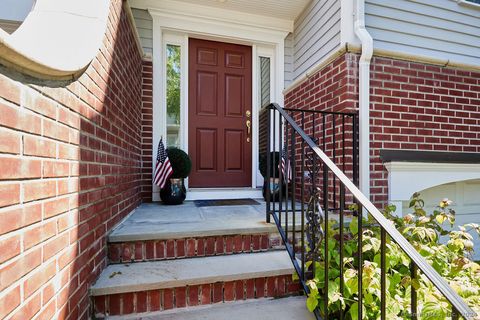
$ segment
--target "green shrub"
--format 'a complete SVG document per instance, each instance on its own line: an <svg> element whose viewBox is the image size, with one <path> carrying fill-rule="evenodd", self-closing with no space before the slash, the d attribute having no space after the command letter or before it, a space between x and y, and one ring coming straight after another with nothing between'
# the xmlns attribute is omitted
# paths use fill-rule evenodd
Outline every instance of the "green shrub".
<svg viewBox="0 0 480 320"><path fill-rule="evenodd" d="M423 208L424 204L418 194L414 194L409 205L414 212L402 217L394 216L395 206L388 206L384 213L415 248L467 303L480 316L480 265L472 261L473 245L471 231L480 232L480 225L470 224L453 229L454 219L454 211L449 208L450 200L442 200L432 214L428 215ZM387 237L386 270L387 287L386 298L387 319L410 319L410 295L412 286L417 290L419 319L447 319L451 311L451 306L444 297L420 271L414 281L410 276L410 260L397 244ZM341 307L348 319L357 319L358 301L358 261L356 256L358 239L358 220L354 216L348 227L348 234L344 239L344 279L339 279L339 233L337 221L329 221L328 239L329 243L329 296L328 311L331 318L336 318ZM380 297L381 293L380 274L380 229L373 218L364 219L363 242L363 275L362 282L364 319L380 319ZM321 261L316 263L315 279L306 282L311 291L307 300L307 307L311 311L318 306L321 314L325 314L323 299L324 277L325 263ZM339 286L341 280L344 284L344 295L340 295ZM445 236L447 241L440 242L440 236ZM446 222L450 227L443 227ZM324 256L323 249L320 256Z"/></svg>
<svg viewBox="0 0 480 320"><path fill-rule="evenodd" d="M280 161L280 153L278 152L273 152L273 150L270 154L271 167L270 172L270 177L276 176L278 179L279 175L279 169L278 165ZM265 179L267 175L267 157L266 153L262 153L259 158L259 170L261 174Z"/></svg>
<svg viewBox="0 0 480 320"><path fill-rule="evenodd" d="M172 167L173 173L171 178L187 178L191 170L192 164L191 160L187 153L182 150L178 148L172 147L168 147L166 150L168 156Z"/></svg>

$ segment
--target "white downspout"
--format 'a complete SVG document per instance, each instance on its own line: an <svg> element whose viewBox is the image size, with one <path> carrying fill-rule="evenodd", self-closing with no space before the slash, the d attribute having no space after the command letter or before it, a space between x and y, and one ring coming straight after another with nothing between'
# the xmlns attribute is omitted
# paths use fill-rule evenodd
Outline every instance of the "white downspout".
<svg viewBox="0 0 480 320"><path fill-rule="evenodd" d="M361 42L362 52L359 63L359 167L359 175L360 189L365 196L370 200L370 117L369 113L370 101L370 65L373 54L373 39L366 29L365 24L365 0L356 0L355 19L354 25L355 33Z"/></svg>

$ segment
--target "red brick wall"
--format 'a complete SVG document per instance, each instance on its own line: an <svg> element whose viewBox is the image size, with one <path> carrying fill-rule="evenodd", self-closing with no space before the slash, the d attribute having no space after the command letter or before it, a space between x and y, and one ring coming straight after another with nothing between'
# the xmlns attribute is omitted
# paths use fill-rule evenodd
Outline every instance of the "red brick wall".
<svg viewBox="0 0 480 320"><path fill-rule="evenodd" d="M480 73L387 58L374 57L372 61L370 121L371 127L371 194L373 202L381 208L388 202L388 173L379 157L380 149L415 150L466 152L480 152ZM286 95L284 104L288 108L298 108L314 110L339 111L354 111L358 106L358 55L347 53L331 63ZM307 135L319 131L307 125ZM326 154L331 156L327 147Z"/></svg>
<svg viewBox="0 0 480 320"><path fill-rule="evenodd" d="M67 85L45 86L15 81L8 72L0 76L0 319L29 319L36 315L40 319L86 319L89 315L88 288L106 264L106 233L141 202L142 62L126 13L122 11L122 0L113 0L106 35L101 50L83 75L77 80Z"/></svg>
<svg viewBox="0 0 480 320"><path fill-rule="evenodd" d="M387 184L388 174L379 158L379 150L386 149L463 152L480 152L480 73L466 70L456 69L385 58L375 57L372 62L371 101L371 165L372 173L371 192L376 202L386 203L388 195Z"/></svg>
<svg viewBox="0 0 480 320"><path fill-rule="evenodd" d="M284 104L286 108L297 108L311 110L346 112L355 111L358 105L358 91L357 87L358 69L357 64L358 60L358 56L354 54L348 53L337 58L332 62L313 75L293 90L286 94Z"/></svg>
<svg viewBox="0 0 480 320"><path fill-rule="evenodd" d="M357 87L356 83L358 70L357 63L357 56L353 54L346 54L339 57L291 91L285 97L285 108L334 112L343 112L352 113L356 112L358 101ZM343 121L342 116L329 114L324 116L319 113L304 113L304 129L307 135L314 138L323 151L353 180L353 119L347 116ZM331 172L328 180L329 189L330 208L339 207L339 187L338 180L334 181ZM296 141L296 184L301 186L301 155L312 153L307 146L304 152L301 148L301 140L297 136ZM298 112L289 112L293 119L302 126L302 114ZM322 170L316 181L317 186L323 186ZM305 182L308 189L310 184L308 178ZM345 157L343 157L342 149L345 149ZM347 200L351 202L350 196ZM325 129L325 137L323 134Z"/></svg>

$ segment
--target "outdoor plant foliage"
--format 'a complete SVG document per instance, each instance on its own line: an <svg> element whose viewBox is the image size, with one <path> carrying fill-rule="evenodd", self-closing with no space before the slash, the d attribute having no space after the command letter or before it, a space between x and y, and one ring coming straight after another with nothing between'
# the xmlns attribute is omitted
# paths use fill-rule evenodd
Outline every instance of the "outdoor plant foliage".
<svg viewBox="0 0 480 320"><path fill-rule="evenodd" d="M446 199L442 200L432 214L427 214L424 209L424 202L419 198L419 194L414 194L409 205L413 212L403 217L394 216L395 206L391 205L385 209L385 214L415 248L454 289L479 316L480 314L480 265L472 261L473 245L471 231L480 233L480 226L476 224L469 224L453 229L454 219L454 211L448 207L452 203ZM443 296L420 271L412 282L410 275L410 258L387 236L386 273L386 301L387 319L411 319L410 310L411 286L417 290L418 304L418 319L450 319L451 306ZM344 261L340 262L339 249L339 236L338 223L330 220L328 233L329 249L328 253L329 271L328 311L330 318L338 318L339 310L343 309L347 319L357 320L358 308L358 262L356 257L358 236L358 220L354 216L344 235ZM362 286L364 319L380 319L380 299L381 293L380 270L380 229L370 217L363 222L363 273ZM322 302L324 283L324 262L316 262L315 278L307 282L310 292L307 301L307 307L311 311L318 307L321 314L325 314L324 306ZM340 263L344 264L344 278L340 279L339 275ZM339 294L340 281L344 281L344 295ZM324 257L325 251L320 254ZM307 266L312 266L310 261ZM440 243L440 235L443 239Z"/></svg>
<svg viewBox="0 0 480 320"><path fill-rule="evenodd" d="M166 150L168 156L172 167L173 173L171 178L185 178L189 175L191 170L192 164L191 160L187 153L180 149L175 147L168 147Z"/></svg>

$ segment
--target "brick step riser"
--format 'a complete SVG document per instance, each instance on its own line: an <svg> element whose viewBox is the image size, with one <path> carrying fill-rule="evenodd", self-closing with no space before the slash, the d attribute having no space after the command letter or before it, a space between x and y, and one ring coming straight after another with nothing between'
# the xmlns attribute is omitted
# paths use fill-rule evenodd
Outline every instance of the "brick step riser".
<svg viewBox="0 0 480 320"><path fill-rule="evenodd" d="M220 255L225 255L237 253L246 253L261 252L284 248L279 234L259 234L257 235L239 235L207 237L169 240L142 241L118 243L108 243L108 256L110 264L139 262L146 261L157 261L171 259L209 256Z"/></svg>
<svg viewBox="0 0 480 320"><path fill-rule="evenodd" d="M168 310L178 308L191 307L226 302L269 297L283 297L300 293L301 287L299 283L293 281L291 275L280 276L223 282L166 289L155 290L99 296L92 298L95 318L102 319L109 316L118 315L125 315Z"/></svg>

